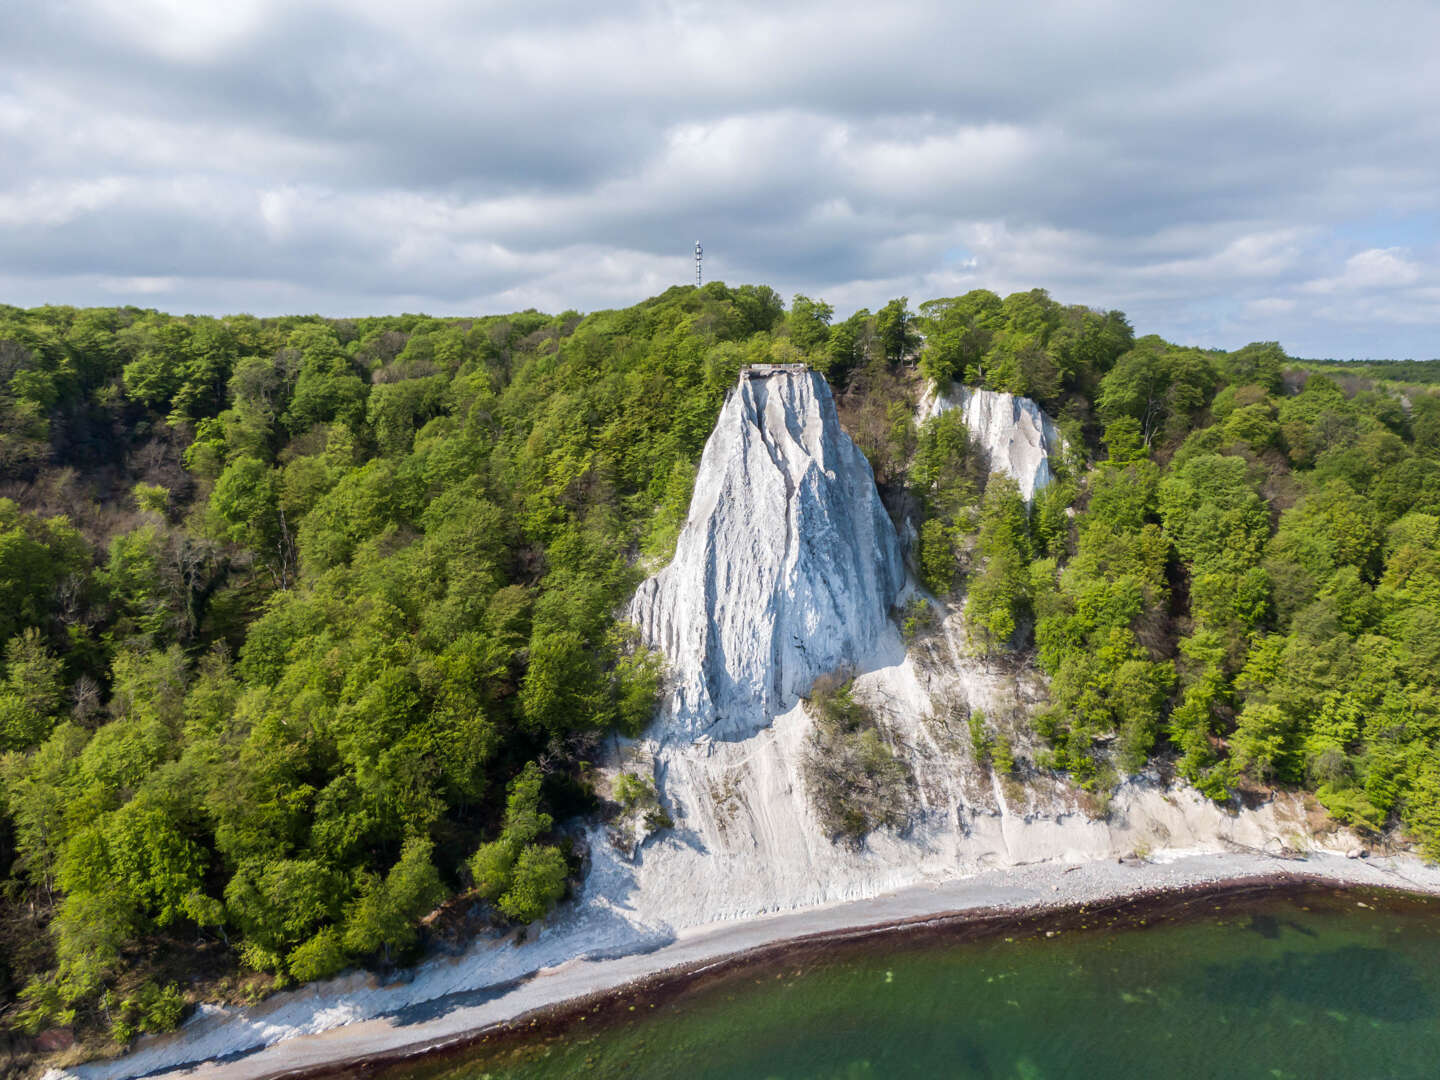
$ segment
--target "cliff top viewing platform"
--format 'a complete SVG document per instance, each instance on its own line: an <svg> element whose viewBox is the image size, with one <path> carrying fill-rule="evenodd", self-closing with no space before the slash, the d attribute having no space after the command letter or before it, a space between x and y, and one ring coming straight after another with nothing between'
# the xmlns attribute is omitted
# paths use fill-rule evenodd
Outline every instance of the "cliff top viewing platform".
<svg viewBox="0 0 1440 1080"><path fill-rule="evenodd" d="M751 379L767 377L780 374L804 374L808 372L808 366L803 363L789 363L787 364L753 364L741 370L741 377Z"/></svg>

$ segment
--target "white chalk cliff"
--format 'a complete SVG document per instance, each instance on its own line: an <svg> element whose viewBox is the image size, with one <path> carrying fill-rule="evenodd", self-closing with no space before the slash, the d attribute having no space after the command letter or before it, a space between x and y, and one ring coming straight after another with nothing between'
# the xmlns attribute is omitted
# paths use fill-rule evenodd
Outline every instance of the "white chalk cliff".
<svg viewBox="0 0 1440 1080"><path fill-rule="evenodd" d="M628 610L646 642L666 654L671 686L645 739L623 747L618 767L652 773L675 827L652 836L633 857L597 842L587 893L624 898L629 911L679 927L876 894L915 881L942 879L980 863L979 833L1006 842L999 822L1007 802L992 778L968 759L964 714L977 707L1002 720L1024 710L1042 691L1038 680L995 669L969 654L960 616L908 651L890 611L908 592L896 533L881 503L869 464L841 427L825 379L800 366L743 372L705 446L688 517L671 564L641 586ZM835 843L819 819L805 782L812 724L801 699L818 676L843 669L855 675L855 694L871 705L887 741L912 776L905 828L874 830L860 847ZM1042 792L1021 795L1029 809L1054 801ZM998 418L990 431L997 446L1008 444Z"/></svg>
<svg viewBox="0 0 1440 1080"><path fill-rule="evenodd" d="M956 385L943 395L932 392L921 402L919 422L952 410L960 411L971 438L983 448L988 457L990 470L1013 477L1027 503L1032 501L1036 492L1051 483L1054 477L1050 464L1051 457L1064 445L1055 423L1033 400L1011 394Z"/></svg>
<svg viewBox="0 0 1440 1080"><path fill-rule="evenodd" d="M954 873L973 816L996 807L994 785L964 761L960 706L999 714L1038 692L1038 685L987 668L965 654L963 629L956 620L916 656L909 655L890 611L907 589L897 535L880 501L869 464L840 425L826 380L805 368L787 366L743 372L704 450L688 517L671 564L641 586L628 610L646 642L666 654L671 687L645 739L623 748L621 767L652 773L675 827L653 836L631 860L603 843L592 845L594 860L587 891L625 898L632 911L680 926L868 895L907 883ZM801 699L818 676L843 669L855 675L856 694L872 705L885 734L914 777L906 829L873 831L861 848L835 843L818 818L804 778L812 725Z"/></svg>
<svg viewBox="0 0 1440 1080"><path fill-rule="evenodd" d="M729 397L702 455L689 514L670 565L641 585L628 610L644 639L667 655L673 679L655 737L688 741L703 733L722 738L744 737L796 703L822 673L863 666L887 634L889 610L905 581L897 535L878 496L869 463L839 424L830 390L822 376L797 365L746 371Z"/></svg>

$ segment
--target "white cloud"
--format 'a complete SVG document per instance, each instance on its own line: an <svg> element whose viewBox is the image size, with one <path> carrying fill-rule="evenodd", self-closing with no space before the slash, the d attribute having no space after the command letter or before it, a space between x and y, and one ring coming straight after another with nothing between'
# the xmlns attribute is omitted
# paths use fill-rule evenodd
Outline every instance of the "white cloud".
<svg viewBox="0 0 1440 1080"><path fill-rule="evenodd" d="M1259 318L1288 315L1296 310L1297 303L1294 299L1281 297L1264 297L1246 302L1245 310L1248 315Z"/></svg>
<svg viewBox="0 0 1440 1080"><path fill-rule="evenodd" d="M1146 266L1146 273L1190 281L1201 280L1209 282L1238 278L1274 279L1295 268L1302 261L1305 230L1296 227L1241 235L1230 240L1218 249Z"/></svg>
<svg viewBox="0 0 1440 1080"><path fill-rule="evenodd" d="M1314 279L1300 286L1302 291L1321 294L1388 289L1412 285L1421 279L1423 268L1410 259L1403 248L1375 248L1360 252L1348 258L1341 273L1337 276Z"/></svg>
<svg viewBox="0 0 1440 1080"><path fill-rule="evenodd" d="M138 47L167 58L193 63L209 60L253 35L278 6L270 0L224 0L220 2L196 2L192 0L94 0L94 13L108 29Z"/></svg>
<svg viewBox="0 0 1440 1080"><path fill-rule="evenodd" d="M99 287L109 292L124 296L150 296L174 292L181 282L176 277L127 277L119 278L102 276L96 280Z"/></svg>
<svg viewBox="0 0 1440 1080"><path fill-rule="evenodd" d="M1041 155L1045 134L1010 124L966 125L955 130L908 139L897 137L846 137L836 154L862 189L873 196L906 199L933 199L985 184L1015 180L1025 168L1034 166Z"/></svg>
<svg viewBox="0 0 1440 1080"><path fill-rule="evenodd" d="M119 177L103 177L92 180L79 180L55 183L33 182L18 190L0 193L0 226L40 227L62 225L116 203L135 187L134 183Z"/></svg>

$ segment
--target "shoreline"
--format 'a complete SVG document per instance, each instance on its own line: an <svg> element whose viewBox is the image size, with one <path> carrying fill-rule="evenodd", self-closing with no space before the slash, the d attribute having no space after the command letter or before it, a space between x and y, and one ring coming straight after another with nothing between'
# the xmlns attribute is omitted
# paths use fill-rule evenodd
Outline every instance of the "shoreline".
<svg viewBox="0 0 1440 1080"><path fill-rule="evenodd" d="M1381 856L1363 860L1323 851L1297 858L1257 852L1162 852L1148 860L1045 861L941 882L912 886L874 897L720 923L681 932L669 943L608 958L576 958L523 976L465 990L389 1014L283 1039L221 1059L187 1063L157 1061L146 1068L147 1051L184 1045L183 1031L121 1057L46 1074L96 1080L126 1076L187 1076L212 1080L302 1080L378 1074L399 1066L438 1065L485 1042L543 1034L596 1009L637 994L678 990L707 975L765 963L787 953L822 951L892 935L983 933L986 925L1063 928L1066 918L1137 906L1152 910L1206 896L1238 896L1307 888L1374 888L1421 895L1440 895L1440 870L1409 856Z"/></svg>
<svg viewBox="0 0 1440 1080"><path fill-rule="evenodd" d="M509 1048L564 1037L582 1021L586 1035L625 1021L638 1006L653 1008L710 982L772 969L783 963L787 969L834 957L838 952L863 949L883 938L897 939L907 949L932 939L955 945L1001 937L1020 939L1076 933L1118 933L1190 919L1197 905L1221 901L1242 904L1281 898L1298 902L1343 893L1390 894L1397 898L1434 898L1436 894L1284 872L1273 877L1241 877L1213 883L1154 889L1106 900L1020 909L988 908L950 912L775 941L714 959L662 971L578 998L566 999L429 1046L404 1048L359 1059L276 1073L267 1080L343 1080L362 1077L383 1080L397 1070L439 1070L459 1065L484 1046L499 1054Z"/></svg>

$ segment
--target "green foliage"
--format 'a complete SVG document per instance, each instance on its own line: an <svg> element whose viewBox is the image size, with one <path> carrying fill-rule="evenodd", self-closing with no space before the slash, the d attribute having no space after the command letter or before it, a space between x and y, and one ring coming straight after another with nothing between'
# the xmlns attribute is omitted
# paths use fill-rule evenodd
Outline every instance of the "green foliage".
<svg viewBox="0 0 1440 1080"><path fill-rule="evenodd" d="M142 926L140 919L127 899L115 893L78 890L61 900L50 925L57 963L54 976L60 999L68 1005L73 1005L95 994L120 967L123 948Z"/></svg>
<svg viewBox="0 0 1440 1080"><path fill-rule="evenodd" d="M904 608L901 619L902 634L907 644L913 642L918 636L933 629L937 622L937 613L929 601L918 595L912 595Z"/></svg>
<svg viewBox="0 0 1440 1080"><path fill-rule="evenodd" d="M498 839L482 845L470 859L469 868L479 894L495 902L502 914L515 921L530 922L540 917L564 895L568 867L558 847L533 843L551 829L552 817L539 809L542 777L537 765L532 761L511 783L502 832Z"/></svg>
<svg viewBox="0 0 1440 1080"><path fill-rule="evenodd" d="M1101 417L1110 422L1127 416L1139 424L1142 440L1147 448L1162 432L1176 438L1185 431L1213 393L1217 379L1211 359L1198 350L1177 348L1152 335L1135 342L1134 348L1120 356L1101 382L1097 405Z"/></svg>
<svg viewBox="0 0 1440 1080"><path fill-rule="evenodd" d="M0 751L25 749L43 741L55 724L63 697L61 678L62 664L46 646L37 628L31 627L10 640L5 647L4 679L0 684Z"/></svg>
<svg viewBox="0 0 1440 1080"><path fill-rule="evenodd" d="M919 324L926 340L920 362L922 371L944 392L953 381L981 382L987 369L985 358L995 334L1004 324L1000 298L987 290L976 290L961 297L928 301L919 308Z"/></svg>
<svg viewBox="0 0 1440 1080"><path fill-rule="evenodd" d="M300 363L292 397L282 419L291 432L299 433L319 423L334 421L354 425L364 413L367 387L355 372L352 364L341 348L333 330L329 327L311 325L298 328L290 335L287 345L300 353Z"/></svg>
<svg viewBox="0 0 1440 1080"><path fill-rule="evenodd" d="M299 981L306 982L331 977L343 969L350 960L350 953L345 944L345 934L339 926L331 925L325 927L308 940L292 949L286 958L286 964L291 975Z"/></svg>
<svg viewBox="0 0 1440 1080"><path fill-rule="evenodd" d="M1284 369L1292 363L1278 342L1255 342L1223 357L1220 362L1220 367L1227 382L1234 386L1256 386L1269 394L1280 390Z"/></svg>
<svg viewBox="0 0 1440 1080"><path fill-rule="evenodd" d="M995 745L994 735L986 728L984 711L976 709L972 712L967 720L972 756L978 766L985 769L992 764Z"/></svg>
<svg viewBox="0 0 1440 1080"><path fill-rule="evenodd" d="M511 844L504 838L482 844L470 859L469 868L478 894L488 900L497 900L508 888L512 879L516 854Z"/></svg>
<svg viewBox="0 0 1440 1080"><path fill-rule="evenodd" d="M543 917L565 894L568 868L563 855L557 847L529 844L521 851L516 860L509 887L499 899L497 906L513 922L527 923Z"/></svg>
<svg viewBox="0 0 1440 1080"><path fill-rule="evenodd" d="M923 502L926 515L944 517L952 520L973 501L985 478L979 470L982 465L973 451L960 411L950 410L928 419L921 425L909 471L909 482L912 490Z"/></svg>
<svg viewBox="0 0 1440 1080"><path fill-rule="evenodd" d="M1418 769L1406 806L1403 822L1419 843L1425 854L1432 860L1440 861L1440 757L1432 748L1424 757Z"/></svg>
<svg viewBox="0 0 1440 1080"><path fill-rule="evenodd" d="M418 920L433 909L446 893L431 859L434 844L427 839L412 837L406 841L396 862L382 879L377 876L365 879L345 915L344 946L351 954L364 955L383 949L388 957L392 949L404 948L416 940ZM321 946L307 954L306 961L313 964L326 959L328 946ZM294 972L294 958L292 953L291 965Z"/></svg>
<svg viewBox="0 0 1440 1080"><path fill-rule="evenodd" d="M1002 776L1010 776L1016 771L1016 764L1010 740L1006 734L996 734L991 752L991 757L996 771Z"/></svg>
<svg viewBox="0 0 1440 1080"><path fill-rule="evenodd" d="M876 330L885 359L894 366L908 357L919 341L913 325L914 315L908 310L908 298L903 297L889 301L876 315Z"/></svg>
<svg viewBox="0 0 1440 1080"><path fill-rule="evenodd" d="M1037 563L1033 581L1038 657L1052 676L1052 704L1036 724L1051 745L1047 758L1089 786L1103 781L1107 761L1136 770L1156 748L1174 755L1179 773L1213 799L1229 799L1241 785L1307 785L1337 818L1372 830L1400 820L1425 844L1426 823L1402 794L1425 775L1402 761L1428 747L1436 706L1428 673L1440 660L1440 637L1431 630L1436 594L1428 473L1413 433L1413 416L1429 417L1433 400L1417 390L1407 418L1395 395L1380 388L1348 390L1328 377L1296 373L1278 345L1263 342L1229 354L1180 349L1148 337L1136 343L1101 381L1096 401L1109 458L1083 477L1089 497L1075 523L1079 548L1054 571ZM1174 452L1164 466L1148 458L1152 445Z"/></svg>
<svg viewBox="0 0 1440 1080"><path fill-rule="evenodd" d="M642 777L635 777L639 784L623 791L618 788L616 793L624 812L639 811L644 828L651 832L672 828L674 824L674 820L662 804L652 781ZM634 774L622 774L621 781Z"/></svg>
<svg viewBox="0 0 1440 1080"><path fill-rule="evenodd" d="M654 557L668 560L672 556L675 544L686 520L697 470L695 466L677 458L665 482L662 497L646 535L644 543L646 553Z"/></svg>
<svg viewBox="0 0 1440 1080"><path fill-rule="evenodd" d="M786 323L791 339L803 353L824 357L819 366L827 366L826 348L830 338L830 325L834 312L833 306L821 301L815 301L802 294L795 294Z"/></svg>
<svg viewBox="0 0 1440 1080"><path fill-rule="evenodd" d="M871 710L853 698L850 684L823 677L812 690L809 705L815 723L802 765L807 791L823 827L836 839L858 846L873 829L882 827L901 828L909 818L913 777L885 742Z"/></svg>
<svg viewBox="0 0 1440 1080"><path fill-rule="evenodd" d="M107 878L85 881L82 887L100 891L109 886L130 898L139 910L149 913L157 926L165 927L186 913L187 906L194 907L193 897L202 888L206 861L204 850L183 830L184 810L173 802L148 792L134 798L107 817L103 841Z"/></svg>
<svg viewBox="0 0 1440 1080"><path fill-rule="evenodd" d="M657 796L653 781L634 773L622 772L617 776L614 787L614 795L622 810L629 811L636 808L650 805L656 802Z"/></svg>
<svg viewBox="0 0 1440 1080"><path fill-rule="evenodd" d="M163 485L141 483L135 485L132 491L138 509L143 512L163 517L169 508L170 492Z"/></svg>
<svg viewBox="0 0 1440 1080"><path fill-rule="evenodd" d="M1133 332L1120 312L1101 313L1077 306L1065 307L1053 301L1043 289L1013 294L1003 300L987 290L976 290L961 297L932 300L920 305L918 324L925 338L920 360L922 371L944 391L953 380L1031 397L1058 411L1085 395L1092 396L1094 385L1133 344Z"/></svg>
<svg viewBox="0 0 1440 1080"><path fill-rule="evenodd" d="M1169 537L1194 577L1209 573L1239 573L1256 565L1270 533L1269 511L1263 498L1252 487L1244 459L1214 455L1201 455L1188 459L1163 480L1158 491L1160 516Z"/></svg>
<svg viewBox="0 0 1440 1080"><path fill-rule="evenodd" d="M23 512L10 499L0 498L0 639L7 642L27 627L45 628L51 625L60 604L60 591L66 581L84 577L92 566L91 555L84 540L65 517L42 518Z"/></svg>
<svg viewBox="0 0 1440 1080"><path fill-rule="evenodd" d="M664 655L639 643L631 631L612 636L611 644L617 655L610 682L610 690L614 703L614 725L622 734L638 738L653 717L658 704L664 675Z"/></svg>
<svg viewBox="0 0 1440 1080"><path fill-rule="evenodd" d="M529 664L521 692L521 705L526 722L537 728L554 732L580 727L598 726L604 707L602 676L583 636L574 630L536 631L530 642Z"/></svg>
<svg viewBox="0 0 1440 1080"><path fill-rule="evenodd" d="M919 506L919 540L917 559L921 580L932 593L944 597L952 590L961 567L958 556L962 536L975 528L974 505L986 478L982 455L973 452L960 412L951 410L926 420L919 430L908 473L908 486Z"/></svg>
<svg viewBox="0 0 1440 1080"><path fill-rule="evenodd" d="M276 858L266 863L254 862L240 868L231 879L225 890L226 918L261 950L254 955L263 962L252 966L280 968L282 955L326 924L336 922L351 891L350 884L334 869L319 858Z"/></svg>
<svg viewBox="0 0 1440 1080"><path fill-rule="evenodd" d="M173 983L162 986L148 979L136 992L123 998L111 1010L111 1033L116 1041L123 1044L129 1042L139 1033L160 1033L173 1030L179 1026L185 1007L185 998L178 985Z"/></svg>
<svg viewBox="0 0 1440 1080"><path fill-rule="evenodd" d="M932 518L923 524L920 531L918 560L921 579L927 589L939 596L947 595L952 587L957 567L953 540L943 521Z"/></svg>
<svg viewBox="0 0 1440 1080"><path fill-rule="evenodd" d="M982 507L976 552L982 567L971 581L966 606L966 617L989 650L998 650L1010 644L1022 619L1028 616L1030 608L1030 585L1029 562L1032 552L1027 511L1014 482L1007 477L997 477L988 485Z"/></svg>
<svg viewBox="0 0 1440 1080"><path fill-rule="evenodd" d="M211 495L210 508L223 524L224 537L267 558L275 558L279 555L283 528L279 503L277 478L273 470L262 461L252 456L241 456L230 463L220 476Z"/></svg>
<svg viewBox="0 0 1440 1080"><path fill-rule="evenodd" d="M1275 704L1250 704L1237 717L1235 730L1230 741L1231 756L1236 768L1262 782L1273 780L1282 768L1281 761L1291 734L1289 721L1282 709Z"/></svg>
<svg viewBox="0 0 1440 1080"><path fill-rule="evenodd" d="M33 1036L48 1028L56 1026L69 1026L75 1023L77 1010L67 1006L66 999L53 979L36 978L26 985L19 994L15 1014L15 1029L23 1034Z"/></svg>
<svg viewBox="0 0 1440 1080"><path fill-rule="evenodd" d="M543 841L551 826L533 770L523 771L508 815L493 800L518 763L547 755L569 792L600 733L639 734L652 715L663 673L662 659L616 626L615 612L639 578L633 555L642 546L664 557L684 519L701 446L742 363L795 352L829 360L829 306L810 300L790 319L773 289L716 285L673 291L629 310L553 318L534 312L477 320L175 319L152 312L7 312L0 316L0 457L27 481L49 465L49 416L63 408L79 474L103 458L121 471L106 483L135 497L105 519L57 466L32 505L0 500L0 640L9 643L0 677L0 775L12 897L54 912L51 936L66 943L64 967L28 972L93 1016L100 994L178 944L177 923L228 944L237 959L285 978L312 978L412 947L416 923L462 874L468 854L490 898L527 917L554 894L556 851ZM86 529L36 511L69 500Z"/></svg>

